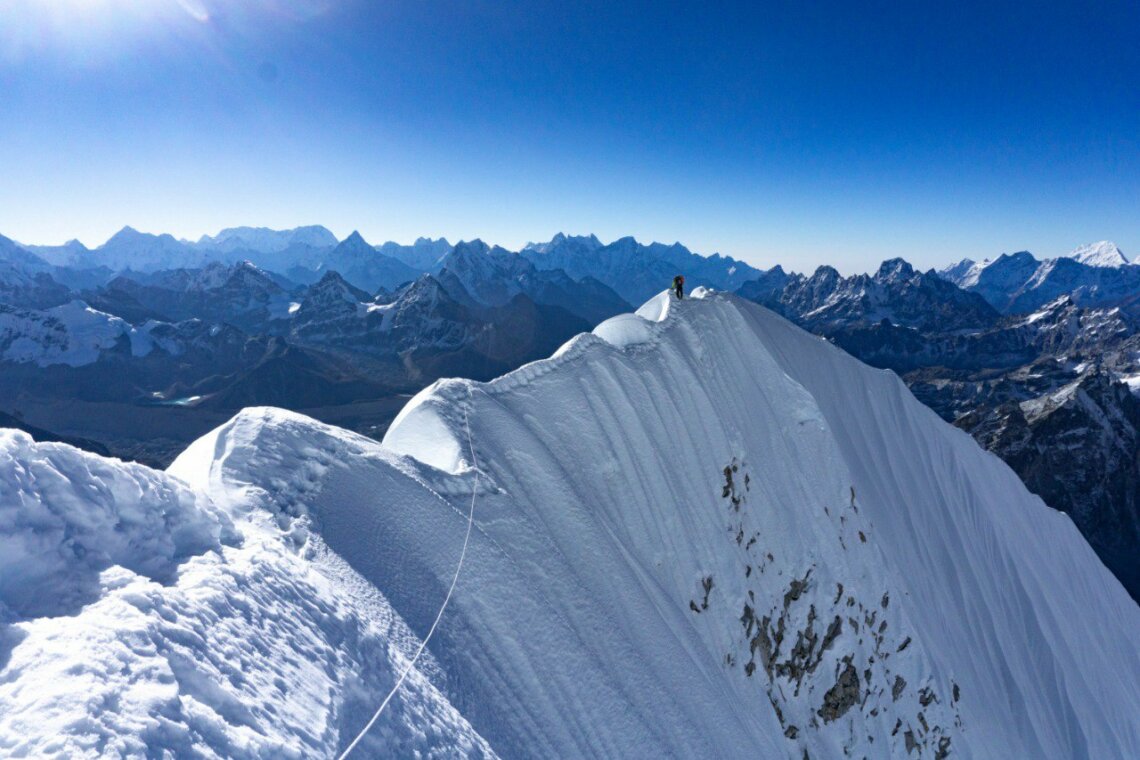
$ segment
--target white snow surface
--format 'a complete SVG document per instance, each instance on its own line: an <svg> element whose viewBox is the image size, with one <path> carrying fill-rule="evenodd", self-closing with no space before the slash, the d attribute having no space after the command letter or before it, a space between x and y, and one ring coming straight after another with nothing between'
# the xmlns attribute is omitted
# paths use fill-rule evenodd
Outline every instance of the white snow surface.
<svg viewBox="0 0 1140 760"><path fill-rule="evenodd" d="M23 432L3 430L0 441L0 757L188 757L289 758L329 757L348 743L405 666L416 638L380 594L312 535L302 543L276 529L271 520L231 519L210 496L165 473L88 454L61 444L36 444ZM399 696L362 745L359 756L490 757L494 755L427 677L439 668L431 659L410 674ZM287 466L312 477L323 466L302 441ZM248 412L226 427L230 431L259 418ZM288 414L275 410L272 415L278 426L288 423ZM346 447L353 437L341 431Z"/></svg>
<svg viewBox="0 0 1140 760"><path fill-rule="evenodd" d="M1110 241L1100 241L1100 242L1083 245L1075 249L1065 256L1087 265L1098 267L1118 267L1131 265L1129 261L1116 244Z"/></svg>
<svg viewBox="0 0 1140 760"><path fill-rule="evenodd" d="M0 480L0 535L30 546L21 513L85 516L88 490L100 516L152 504L155 516L122 521L127 537L140 533L139 547L91 561L69 556L42 572L55 584L76 566L91 581L82 608L44 612L17 600L0 619L0 753L36 755L330 756L364 724L438 610L463 544L476 459L481 467L471 543L457 588L429 651L368 739L363 756L645 757L936 757L1134 758L1140 755L1140 611L1064 516L1030 495L1012 471L914 399L893 373L875 370L755 305L732 296L706 293L680 302L660 294L639 310L570 341L554 355L491 382L441 381L417 395L395 420L382 444L280 409L248 409L195 443L164 474L9 434L0 441L12 469L49 459L61 477ZM190 540L155 543L165 521L194 526Z"/></svg>
<svg viewBox="0 0 1140 760"><path fill-rule="evenodd" d="M1140 395L1140 373L1133 373L1119 376L1118 379L1126 384L1133 393Z"/></svg>
<svg viewBox="0 0 1140 760"><path fill-rule="evenodd" d="M153 348L154 342L150 334L153 322L139 330L118 317L96 310L78 299L69 303L45 310L8 309L0 311L0 359L20 363L34 362L42 367L59 364L82 366L97 361L103 352L114 349L124 339L135 357L146 356Z"/></svg>

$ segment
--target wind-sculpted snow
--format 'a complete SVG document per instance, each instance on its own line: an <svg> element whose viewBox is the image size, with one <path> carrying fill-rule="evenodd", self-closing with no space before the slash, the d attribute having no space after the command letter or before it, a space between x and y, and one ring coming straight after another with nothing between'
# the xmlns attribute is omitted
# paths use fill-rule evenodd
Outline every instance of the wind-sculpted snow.
<svg viewBox="0 0 1140 760"><path fill-rule="evenodd" d="M469 405L473 440L499 493L483 499L483 528L510 557L494 583L526 566L544 578L561 577L560 562L570 564L574 586L560 604L548 581L542 597L563 608L604 659L607 682L622 685L634 710L580 713L580 733L560 753L598 753L597 733L636 737L642 752L710 753L787 752L791 757L905 753L909 744L929 758L948 751L967 757L1132 757L1140 745L1134 717L1140 706L1137 610L1068 521L1028 494L1010 470L914 400L894 375L872 370L765 311L720 295L652 310L652 342L579 340L552 362L538 362L485 386L442 384L419 405L451 428L458 449L464 440L458 410ZM504 717L470 718L494 746L535 746ZM517 684L476 701L499 704L529 687L545 693L571 648L564 644L537 685ZM408 414L384 441L415 457L421 452L400 446L418 419ZM458 606L494 595L481 580L460 584ZM646 683L676 686L644 703ZM701 673L716 680L718 695L701 692ZM495 680L473 664L469 685ZM522 520L535 526L541 541L514 530ZM517 593L498 603L521 612ZM559 710L553 725L570 720Z"/></svg>
<svg viewBox="0 0 1140 760"><path fill-rule="evenodd" d="M2 430L0 440L0 750L3 757L251 757L294 758L330 756L347 741L394 682L416 640L386 600L312 536L300 556L290 536L265 530L238 515L237 526L210 497L163 473L90 455L61 444L35 444L23 433ZM492 756L491 751L427 678L433 663L410 674L398 699L362 747L363 753L427 757Z"/></svg>
<svg viewBox="0 0 1140 760"><path fill-rule="evenodd" d="M68 615L98 596L98 573L116 564L155 580L168 580L181 560L219 548L223 536L233 538L229 520L205 503L205 497L141 465L122 464L60 444L35 444L29 435L15 430L0 430L0 482L4 483L3 519L0 523L0 607L21 616Z"/></svg>
<svg viewBox="0 0 1140 760"><path fill-rule="evenodd" d="M680 302L663 293L638 311L571 340L553 356L488 383L441 381L413 399L380 443L278 409L249 409L194 444L169 470L241 531L245 543L206 550L182 563L171 586L115 568L100 575L104 594L69 623L70 638L84 642L80 654L47 652L49 619L15 623L0 633L11 657L0 682L0 737L30 736L28 747L46 746L59 723L36 729L18 695L34 678L53 677L50 691L76 711L94 710L107 747L196 749L203 753L328 755L348 743L391 684L412 634L429 629L456 568L472 502L475 527L458 585L429 648L434 659L416 670L368 738L370 754L501 755L507 757L966 757L1131 758L1140 756L1140 612L1066 519L1031 496L1009 468L918 403L893 374L871 369L759 307L730 296L703 293ZM72 694L85 688L67 669L123 641L137 642L130 657L158 665L132 681L105 676L98 709ZM20 703L18 726L4 711ZM169 730L152 717L173 714Z"/></svg>

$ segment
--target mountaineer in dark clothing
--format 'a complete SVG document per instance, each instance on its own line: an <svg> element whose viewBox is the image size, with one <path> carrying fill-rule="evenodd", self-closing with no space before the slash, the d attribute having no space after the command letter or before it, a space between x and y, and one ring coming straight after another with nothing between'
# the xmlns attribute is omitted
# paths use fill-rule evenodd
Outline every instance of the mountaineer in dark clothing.
<svg viewBox="0 0 1140 760"><path fill-rule="evenodd" d="M673 278L672 288L676 296L679 300L684 298L684 276L679 274Z"/></svg>

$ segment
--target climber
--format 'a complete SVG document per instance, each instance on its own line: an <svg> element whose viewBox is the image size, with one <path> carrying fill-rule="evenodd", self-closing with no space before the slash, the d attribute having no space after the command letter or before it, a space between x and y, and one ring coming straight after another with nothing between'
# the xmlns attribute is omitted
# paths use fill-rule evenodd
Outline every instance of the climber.
<svg viewBox="0 0 1140 760"><path fill-rule="evenodd" d="M680 301L684 296L684 276L679 274L673 278L672 288L676 296Z"/></svg>

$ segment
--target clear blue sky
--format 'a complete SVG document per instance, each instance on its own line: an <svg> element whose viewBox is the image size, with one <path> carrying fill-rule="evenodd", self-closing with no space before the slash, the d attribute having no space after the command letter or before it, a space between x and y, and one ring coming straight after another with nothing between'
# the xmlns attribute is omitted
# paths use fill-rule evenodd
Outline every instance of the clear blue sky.
<svg viewBox="0 0 1140 760"><path fill-rule="evenodd" d="M512 247L562 231L683 242L696 250L806 270L826 261L845 271L872 269L881 259L901 254L921 266L1027 248L1053 256L1084 242L1112 238L1132 257L1140 253L1140 2L930 2L632 3L390 2L378 0L3 0L0 17L0 233L28 242L57 243L74 236L96 245L124 224L191 238L237 223L282 227L322 222L341 237L356 228L374 242L425 235L485 239Z"/></svg>

